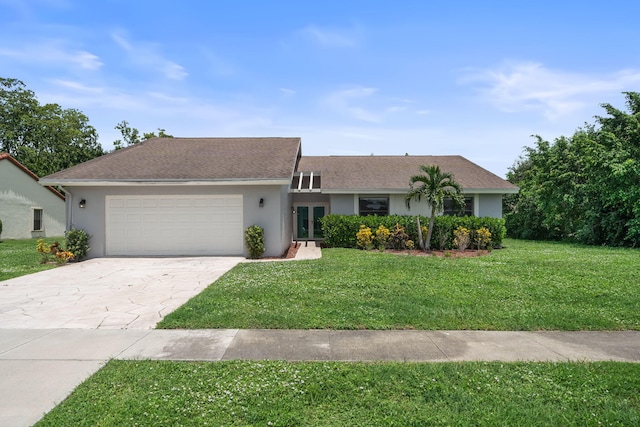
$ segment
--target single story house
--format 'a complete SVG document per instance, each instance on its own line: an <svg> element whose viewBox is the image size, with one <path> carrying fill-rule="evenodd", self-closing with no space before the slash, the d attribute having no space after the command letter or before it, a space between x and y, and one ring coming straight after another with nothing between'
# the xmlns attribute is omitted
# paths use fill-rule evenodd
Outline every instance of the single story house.
<svg viewBox="0 0 640 427"><path fill-rule="evenodd" d="M414 203L410 213L405 206L404 195L408 190L410 177L420 173L420 164L435 164L452 173L464 188L467 199L467 213L479 216L501 217L502 194L518 192L517 187L460 156L302 156L301 138L153 138L42 178L40 184L61 186L67 194L67 226L86 230L91 235L90 256L245 255L244 230L255 223L265 229L266 256L280 256L294 240L314 240L322 238L318 220L326 214L427 214L429 207Z"/></svg>
<svg viewBox="0 0 640 427"><path fill-rule="evenodd" d="M39 178L23 165L7 153L0 153L0 221L2 221L2 231L0 237L4 239L21 239L60 236L64 236L65 228L65 196L50 186L44 187L38 184Z"/></svg>

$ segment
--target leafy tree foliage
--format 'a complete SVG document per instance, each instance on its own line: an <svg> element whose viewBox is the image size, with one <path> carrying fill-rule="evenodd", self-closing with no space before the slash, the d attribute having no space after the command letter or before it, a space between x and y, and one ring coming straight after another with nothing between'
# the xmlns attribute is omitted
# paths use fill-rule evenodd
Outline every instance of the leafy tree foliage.
<svg viewBox="0 0 640 427"><path fill-rule="evenodd" d="M139 143L145 140L157 137L164 137L173 138L173 136L166 133L165 129L159 128L157 136L154 132L143 133L142 138L138 129L130 127L129 123L125 120L115 125L115 129L120 131L122 135L122 139L114 140L114 149L116 150Z"/></svg>
<svg viewBox="0 0 640 427"><path fill-rule="evenodd" d="M38 176L45 176L99 156L104 153L97 139L97 131L89 123L89 119L81 112L75 109L64 109L58 104L40 104L33 91L27 89L23 82L16 79L0 78L0 150L8 153Z"/></svg>
<svg viewBox="0 0 640 427"><path fill-rule="evenodd" d="M537 239L572 239L589 244L640 246L640 94L635 92L625 92L628 111L621 111L608 104L601 105L609 115L596 118L596 124L588 124L576 131L572 137L559 137L552 144L537 137L535 147L526 147L523 155L510 169L507 175L509 181L520 187L520 194L505 198L505 217L510 236Z"/></svg>
<svg viewBox="0 0 640 427"><path fill-rule="evenodd" d="M435 165L423 165L421 168L423 174L413 176L410 180L410 188L405 197L406 206L410 209L410 204L412 200L419 202L423 199L428 203L431 208L430 219L426 239L422 238L421 227L419 221L419 216L417 216L419 241L421 247L426 251L430 250L431 239L436 214L443 211L445 199L451 198L457 206L464 206L464 199L461 187L452 174L441 170L439 166Z"/></svg>

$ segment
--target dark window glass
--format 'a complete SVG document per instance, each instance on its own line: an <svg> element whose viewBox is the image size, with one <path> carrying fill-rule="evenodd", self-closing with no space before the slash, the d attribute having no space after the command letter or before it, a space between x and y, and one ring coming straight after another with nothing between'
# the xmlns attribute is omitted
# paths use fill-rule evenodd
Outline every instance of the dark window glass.
<svg viewBox="0 0 640 427"><path fill-rule="evenodd" d="M470 216L474 215L473 209L474 201L473 197L465 197L465 205L462 211L459 207L455 206L452 199L448 198L444 200L444 210L443 215L460 216Z"/></svg>
<svg viewBox="0 0 640 427"><path fill-rule="evenodd" d="M389 214L389 199L386 197L359 197L359 215L379 215L381 216Z"/></svg>
<svg viewBox="0 0 640 427"><path fill-rule="evenodd" d="M33 231L41 231L43 228L43 210L41 209L33 209Z"/></svg>

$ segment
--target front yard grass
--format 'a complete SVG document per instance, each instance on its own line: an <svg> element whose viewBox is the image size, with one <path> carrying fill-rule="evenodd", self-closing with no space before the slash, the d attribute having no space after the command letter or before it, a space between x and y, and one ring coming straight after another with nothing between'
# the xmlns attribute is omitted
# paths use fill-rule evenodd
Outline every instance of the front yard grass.
<svg viewBox="0 0 640 427"><path fill-rule="evenodd" d="M451 363L417 364L410 363L260 362L235 361L220 362L112 361L76 389L69 398L44 417L36 426L202 426L206 425L261 426L363 426L386 425L409 426L438 425L476 426L512 425L533 426L640 425L640 365L610 362L592 363Z"/></svg>
<svg viewBox="0 0 640 427"><path fill-rule="evenodd" d="M188 328L378 329L479 330L640 330L640 251L633 249L595 247L558 243L505 240L505 248L477 258L447 258L412 256L344 249L324 249L322 259L309 261L250 263L240 264L161 322L158 328Z"/></svg>
<svg viewBox="0 0 640 427"><path fill-rule="evenodd" d="M9 240L0 240L0 281L1 281L57 267L55 264L40 264L40 254L36 251L37 239ZM51 244L55 241L63 243L65 238L63 237L43 238L46 243Z"/></svg>

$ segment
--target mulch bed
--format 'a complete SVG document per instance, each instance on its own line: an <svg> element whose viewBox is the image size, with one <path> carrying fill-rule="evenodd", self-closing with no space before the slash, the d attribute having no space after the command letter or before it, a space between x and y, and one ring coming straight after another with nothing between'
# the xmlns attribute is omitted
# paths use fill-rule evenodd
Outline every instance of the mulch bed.
<svg viewBox="0 0 640 427"><path fill-rule="evenodd" d="M454 250L432 250L428 251L416 250L401 250L387 249L383 252L387 253L391 253L401 255L424 256L449 257L452 258L460 258L477 257L486 255L491 252L487 250L476 250L468 249L464 251Z"/></svg>
<svg viewBox="0 0 640 427"><path fill-rule="evenodd" d="M491 252L487 250L476 250L468 249L464 251L454 250L432 250L427 252L420 250L401 250L387 249L383 252L400 255L425 256L429 256L457 258L477 257L486 255ZM266 257L262 259L288 259L295 258L298 248L302 246L304 243L299 242L297 243L292 243L288 249L279 257ZM320 243L319 247L323 247Z"/></svg>

